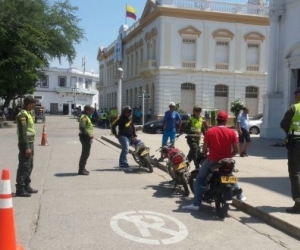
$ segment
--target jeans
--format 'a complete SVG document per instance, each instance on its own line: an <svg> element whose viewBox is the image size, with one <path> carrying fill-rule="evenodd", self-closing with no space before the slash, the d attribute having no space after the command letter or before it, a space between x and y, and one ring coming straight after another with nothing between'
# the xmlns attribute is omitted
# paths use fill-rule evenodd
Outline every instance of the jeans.
<svg viewBox="0 0 300 250"><path fill-rule="evenodd" d="M196 180L194 188L194 202L193 202L195 206L200 206L202 201L203 195L206 189L206 178L209 173L211 166L215 164L216 162L206 159L199 170ZM235 190L240 188L238 184L239 183L237 183L233 185ZM243 194L241 194L236 198L241 199L243 196Z"/></svg>
<svg viewBox="0 0 300 250"><path fill-rule="evenodd" d="M127 155L129 151L129 147L130 143L129 138L125 136L121 136L121 134L118 139L122 149L119 159L119 167L128 167Z"/></svg>
<svg viewBox="0 0 300 250"><path fill-rule="evenodd" d="M175 140L176 135L176 131L168 130L169 131L164 131L163 134L162 141L162 145L166 145L169 138L170 138L170 143L173 143Z"/></svg>

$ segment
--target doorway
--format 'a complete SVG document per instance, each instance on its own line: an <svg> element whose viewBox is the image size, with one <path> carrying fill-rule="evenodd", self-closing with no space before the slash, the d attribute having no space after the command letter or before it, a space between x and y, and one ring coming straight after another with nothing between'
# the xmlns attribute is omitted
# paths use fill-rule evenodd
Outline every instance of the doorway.
<svg viewBox="0 0 300 250"><path fill-rule="evenodd" d="M64 102L63 107L63 115L68 115L69 113L69 104L65 104Z"/></svg>

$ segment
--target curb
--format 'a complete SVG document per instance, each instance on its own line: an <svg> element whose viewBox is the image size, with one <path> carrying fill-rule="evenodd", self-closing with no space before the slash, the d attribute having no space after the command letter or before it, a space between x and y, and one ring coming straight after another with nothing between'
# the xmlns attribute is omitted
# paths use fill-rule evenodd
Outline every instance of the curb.
<svg viewBox="0 0 300 250"><path fill-rule="evenodd" d="M268 213L264 211L246 203L241 203L235 199L233 199L233 203L231 205L250 215L258 218L267 224L293 237L299 240L300 240L300 228L297 227L287 222ZM104 136L101 136L101 139L119 148L121 148L120 144L113 141ZM166 166L156 161L153 165L158 168L165 172L167 172L167 170ZM130 148L129 151L131 153L133 152Z"/></svg>

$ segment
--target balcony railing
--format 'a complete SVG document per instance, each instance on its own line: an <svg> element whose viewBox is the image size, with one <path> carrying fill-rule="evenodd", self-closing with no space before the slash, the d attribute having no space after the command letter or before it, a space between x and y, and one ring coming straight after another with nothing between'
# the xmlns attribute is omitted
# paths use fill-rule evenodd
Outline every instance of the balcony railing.
<svg viewBox="0 0 300 250"><path fill-rule="evenodd" d="M215 68L219 70L228 70L229 68L229 64L227 63L216 63Z"/></svg>
<svg viewBox="0 0 300 250"><path fill-rule="evenodd" d="M226 0L222 2L215 1L199 0L157 0L157 4L160 6L168 7L167 6L180 8L191 9L195 9L203 11L212 11L230 13L242 14L257 15L264 16L268 16L269 11L269 7L268 6L260 5L255 5L243 3L234 3L226 2Z"/></svg>
<svg viewBox="0 0 300 250"><path fill-rule="evenodd" d="M196 63L193 61L183 61L182 63L182 67L185 68L196 68Z"/></svg>
<svg viewBox="0 0 300 250"><path fill-rule="evenodd" d="M97 94L97 90L95 89L88 89L80 88L76 88L76 93L79 94L88 94L93 95ZM56 92L59 93L74 93L74 87L62 87L56 86L55 89Z"/></svg>
<svg viewBox="0 0 300 250"><path fill-rule="evenodd" d="M155 60L148 60L139 64L139 72L141 73L151 71L156 69L157 67L157 61Z"/></svg>
<svg viewBox="0 0 300 250"><path fill-rule="evenodd" d="M259 65L247 65L246 69L247 71L251 71L258 72L259 70Z"/></svg>

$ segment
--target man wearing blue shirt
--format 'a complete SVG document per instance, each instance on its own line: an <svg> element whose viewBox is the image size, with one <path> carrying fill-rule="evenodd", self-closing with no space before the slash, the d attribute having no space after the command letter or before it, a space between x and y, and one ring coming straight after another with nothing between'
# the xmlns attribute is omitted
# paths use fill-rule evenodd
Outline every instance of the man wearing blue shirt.
<svg viewBox="0 0 300 250"><path fill-rule="evenodd" d="M238 117L237 122L237 130L239 135L240 151L240 157L244 157L249 155L247 155L247 150L249 147L251 143L250 135L249 130L249 119L248 115L249 111L248 108L244 107ZM245 140L247 142L244 144Z"/></svg>
<svg viewBox="0 0 300 250"><path fill-rule="evenodd" d="M176 132L179 133L181 128L181 118L178 112L176 111L175 110L176 105L174 102L170 102L169 106L169 110L165 112L163 123L163 129L162 146L166 145L169 138L170 138L170 143L172 143L175 141L176 133ZM163 161L163 155L161 154L159 161ZM178 129L177 126L177 122L178 124Z"/></svg>
<svg viewBox="0 0 300 250"><path fill-rule="evenodd" d="M174 102L170 102L169 106L169 110L165 112L164 120L163 125L163 132L162 145L166 145L169 138L170 138L170 142L173 143L175 139L176 135L176 132L179 133L181 128L181 118L179 114L175 109L176 106ZM178 124L178 130L177 127L177 122Z"/></svg>

